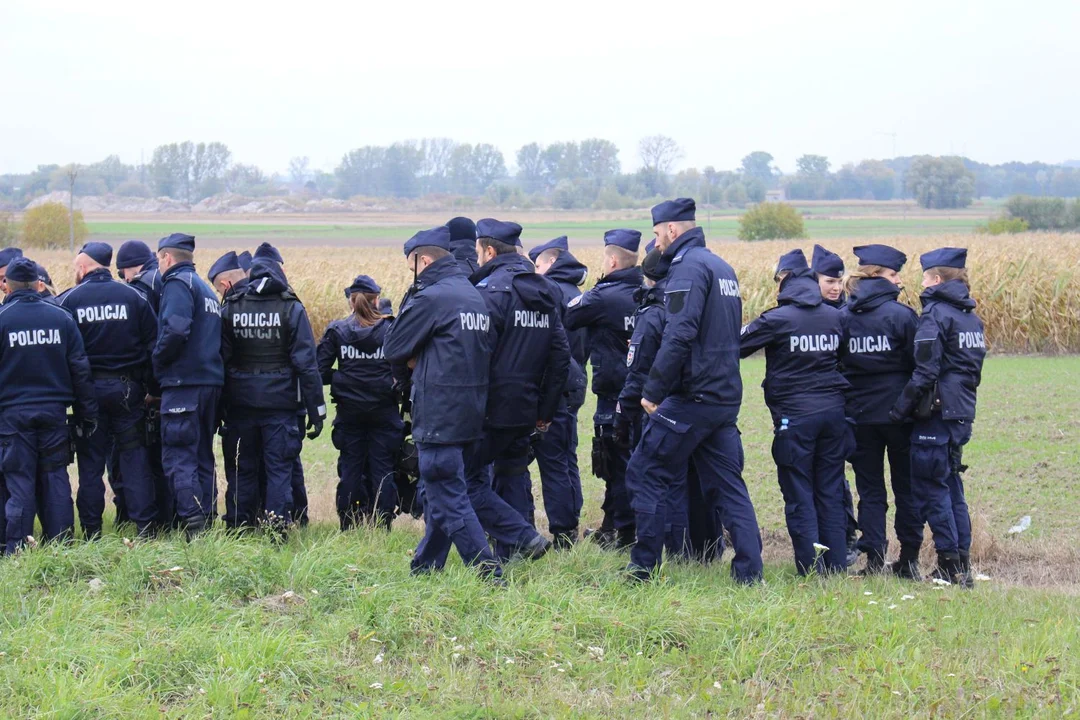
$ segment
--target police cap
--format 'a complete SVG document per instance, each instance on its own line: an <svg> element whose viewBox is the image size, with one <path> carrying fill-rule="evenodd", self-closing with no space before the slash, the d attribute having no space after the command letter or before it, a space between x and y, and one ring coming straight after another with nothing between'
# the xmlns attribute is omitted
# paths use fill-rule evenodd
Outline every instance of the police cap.
<svg viewBox="0 0 1080 720"><path fill-rule="evenodd" d="M440 226L426 230L423 230L417 233L404 244L404 253L406 257L412 254L417 248L424 247L437 247L449 252L451 248L450 245L450 231L448 227L444 226Z"/></svg>
<svg viewBox="0 0 1080 720"><path fill-rule="evenodd" d="M653 225L670 222L695 221L696 203L692 198L678 198L673 200L665 201L653 207L651 212Z"/></svg>
<svg viewBox="0 0 1080 720"><path fill-rule="evenodd" d="M450 232L450 238L451 242L465 240L475 241L477 237L477 225L470 219L466 217L455 217L446 224Z"/></svg>
<svg viewBox="0 0 1080 720"><path fill-rule="evenodd" d="M569 252L567 236L560 236L533 248L529 251L528 255L531 261L535 263L540 254L550 250L557 250L561 252Z"/></svg>
<svg viewBox="0 0 1080 720"><path fill-rule="evenodd" d="M924 271L937 267L943 267L961 269L966 266L966 262L967 248L957 248L947 247L934 250L924 254L919 258Z"/></svg>
<svg viewBox="0 0 1080 720"><path fill-rule="evenodd" d="M23 256L23 252L21 249L13 247L0 249L0 268L5 267L13 260Z"/></svg>
<svg viewBox="0 0 1080 720"><path fill-rule="evenodd" d="M8 263L5 278L8 280L16 282L35 282L39 279L39 275L36 263L28 258L23 257L19 257L12 260Z"/></svg>
<svg viewBox="0 0 1080 720"><path fill-rule="evenodd" d="M638 252L641 236L639 231L628 229L614 229L607 231L604 235L604 243L605 247L611 245L619 247L634 253Z"/></svg>
<svg viewBox="0 0 1080 720"><path fill-rule="evenodd" d="M815 244L813 251L811 265L812 271L818 275L822 275L833 278L841 278L844 272L844 264L842 258L838 255L826 249L819 245Z"/></svg>
<svg viewBox="0 0 1080 720"><path fill-rule="evenodd" d="M899 272L906 262L907 258L904 253L890 246L879 244L853 247L853 252L861 265L877 265Z"/></svg>
<svg viewBox="0 0 1080 720"><path fill-rule="evenodd" d="M795 272L808 270L808 265L804 254L801 249L796 249L782 255L779 260L776 269L774 277L786 272L794 273Z"/></svg>
<svg viewBox="0 0 1080 720"><path fill-rule="evenodd" d="M522 245L520 238L522 228L518 223L501 221L490 218L480 219L476 226L476 238L489 238L505 244L518 247Z"/></svg>
<svg viewBox="0 0 1080 720"><path fill-rule="evenodd" d="M351 285L345 288L345 297L348 298L353 294L358 292L369 294L381 294L381 289L371 277L366 275L360 275L356 277Z"/></svg>
<svg viewBox="0 0 1080 720"><path fill-rule="evenodd" d="M253 255L253 259L270 259L280 264L284 264L283 258L278 250L273 246L268 243L264 242L257 247Z"/></svg>
<svg viewBox="0 0 1080 720"><path fill-rule="evenodd" d="M139 267L154 259L153 253L148 246L144 242L137 240L130 240L123 243L120 247L115 256L117 269L120 270L132 267Z"/></svg>
<svg viewBox="0 0 1080 720"><path fill-rule="evenodd" d="M215 278L221 273L236 270L242 270L237 254L233 251L228 251L214 262L211 266L208 272L208 278L212 284Z"/></svg>
<svg viewBox="0 0 1080 720"><path fill-rule="evenodd" d="M88 242L83 245L78 253L86 255L99 264L106 267L110 266L112 262L113 250L109 244L102 242Z"/></svg>
<svg viewBox="0 0 1080 720"><path fill-rule="evenodd" d="M189 252L194 252L195 248L195 237L193 236L181 233L174 233L164 238L159 241L158 248L159 251L171 248L182 250Z"/></svg>

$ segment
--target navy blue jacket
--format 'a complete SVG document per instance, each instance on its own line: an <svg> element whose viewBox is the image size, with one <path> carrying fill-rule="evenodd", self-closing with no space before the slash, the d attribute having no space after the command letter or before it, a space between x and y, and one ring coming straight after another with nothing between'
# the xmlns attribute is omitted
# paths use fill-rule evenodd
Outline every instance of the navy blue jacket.
<svg viewBox="0 0 1080 720"><path fill-rule="evenodd" d="M707 404L729 408L732 422L737 418L742 399L742 383L739 364L739 334L742 322L742 304L737 276L729 264L706 248L702 228L692 228L681 235L664 251L663 260L670 264L665 287L666 320L662 343L643 390L643 397L657 404L670 395L678 394Z"/></svg>
<svg viewBox="0 0 1080 720"><path fill-rule="evenodd" d="M585 369L588 353L588 329L571 330L565 327L565 321L568 304L581 294L579 287L583 284L588 274L587 268L568 252L563 252L553 263L543 277L552 282L558 288L562 298L560 311L569 346L571 361L567 383L566 404L572 408L579 408L584 402L588 380Z"/></svg>
<svg viewBox="0 0 1080 720"><path fill-rule="evenodd" d="M551 283L527 268L522 257L514 252L497 256L478 269L470 278L485 301L491 321L490 338L492 351L486 421L490 427L501 428L535 427L537 421L551 422L566 389L570 363L570 352L562 321L562 295Z"/></svg>
<svg viewBox="0 0 1080 720"><path fill-rule="evenodd" d="M134 379L147 380L151 377L150 356L157 338L157 318L149 303L141 293L127 284L113 280L108 268L100 268L85 275L80 283L60 296L58 300L59 306L69 311L75 319L84 342L85 349L93 372L128 373Z"/></svg>
<svg viewBox="0 0 1080 720"><path fill-rule="evenodd" d="M482 439L487 400L491 351L489 338L490 320L486 305L478 290L471 285L452 256L446 256L432 263L418 278L413 290L407 294L398 316L387 331L384 343L385 358L393 364L405 364L411 359L416 360L411 383L413 438L416 443L443 444L464 444Z"/></svg>
<svg viewBox="0 0 1080 720"><path fill-rule="evenodd" d="M639 266L616 271L600 279L593 288L569 302L564 320L566 328L571 331L585 329L588 333L588 356L592 366L592 392L599 397L615 400L621 391L627 374L625 358L633 331L634 314L638 306L633 294L641 284L643 276Z"/></svg>
<svg viewBox="0 0 1080 720"><path fill-rule="evenodd" d="M214 292L197 274L193 262L182 262L173 266L164 274L159 313L159 334L152 358L155 376L162 388L189 386L223 386L224 372L221 354L221 332L220 304Z"/></svg>
<svg viewBox="0 0 1080 720"><path fill-rule="evenodd" d="M451 241L451 252L458 264L460 269L465 276L468 276L475 272L479 267L476 249L475 240L464 239Z"/></svg>
<svg viewBox="0 0 1080 720"><path fill-rule="evenodd" d="M936 382L942 417L947 420L973 420L976 412L976 392L981 380L981 371L986 352L986 346L983 323L974 311L976 305L966 285L961 280L952 280L925 290L921 296L923 310L915 337L915 370L894 408L896 416L908 417L925 394L932 391Z"/></svg>
<svg viewBox="0 0 1080 720"><path fill-rule="evenodd" d="M918 319L914 310L896 300L901 289L885 278L874 277L860 280L856 291L841 310L841 319L844 329L840 350L843 374L850 384L846 399L846 415L860 424L889 424L888 415L910 378L914 367L914 340Z"/></svg>
<svg viewBox="0 0 1080 720"><path fill-rule="evenodd" d="M666 311L664 303L664 282L650 288L643 287L638 290L639 306L635 314L634 330L626 359L628 372L625 384L619 398L620 411L624 415L632 417L643 412L640 403L644 386L661 344L666 320Z"/></svg>
<svg viewBox="0 0 1080 720"><path fill-rule="evenodd" d="M146 297L155 313L159 312L163 283L162 275L158 268L158 260L154 258L143 265L141 271L128 283Z"/></svg>
<svg viewBox="0 0 1080 720"><path fill-rule="evenodd" d="M388 408L397 408L397 398L390 364L385 357L383 342L393 318L381 320L369 327L362 327L354 314L349 317L331 322L318 344L317 359L322 382L331 387L331 396L338 409L338 415L376 414Z"/></svg>
<svg viewBox="0 0 1080 720"><path fill-rule="evenodd" d="M82 420L97 420L98 408L88 360L85 353L82 337L71 315L54 304L43 301L33 289L15 291L7 297L0 309L0 410L6 410L12 406L57 403L74 407Z"/></svg>
<svg viewBox="0 0 1080 720"><path fill-rule="evenodd" d="M290 291L281 266L272 260L255 259L251 267L250 281L242 292L230 294L222 308L221 329L221 354L226 368L225 399L228 409L280 410L294 411L303 408L311 419L324 418L326 411L321 379L316 361L315 341L308 317L303 305Z"/></svg>
<svg viewBox="0 0 1080 720"><path fill-rule="evenodd" d="M779 306L764 313L742 331L741 354L746 357L763 348L766 352L766 375L763 384L766 403L776 419L782 417L796 417L832 409L844 407L848 383L838 369L839 347L843 333L840 312L824 303L817 282L808 270L791 274L781 283L778 298Z"/></svg>

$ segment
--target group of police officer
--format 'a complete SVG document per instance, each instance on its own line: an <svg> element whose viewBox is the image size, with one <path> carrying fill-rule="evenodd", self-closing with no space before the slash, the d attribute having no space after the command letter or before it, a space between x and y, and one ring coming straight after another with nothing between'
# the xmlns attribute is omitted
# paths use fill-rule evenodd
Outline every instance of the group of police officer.
<svg viewBox="0 0 1080 720"><path fill-rule="evenodd" d="M322 385L330 385L337 412L331 440L339 451L337 508L343 530L365 520L387 527L405 504L400 469L409 437L426 532L411 561L415 574L440 569L454 545L464 561L498 583L506 560L538 557L578 542L582 503L577 428L590 363L596 404L591 468L605 483L602 523L584 534L608 549L630 548L629 577L649 579L665 557L710 562L732 544L731 576L743 584L761 579L761 534L743 476L743 451L737 421L742 399L740 357L766 350L765 398L774 420L773 453L798 572L841 572L863 551L868 573L886 570L884 455L889 454L901 555L892 572L916 580L924 521L933 530L940 578L970 586L970 524L963 495L961 449L970 436L985 340L966 281L965 251L946 248L924 255L923 317L897 301L905 255L882 244L855 248L860 267L845 277L841 258L816 245L811 264L799 250L784 255L777 264L778 305L744 328L739 282L731 266L708 249L691 199L679 198L652 208L653 238L639 264L640 232L621 228L605 233L601 278L582 294L588 273L561 236L523 254L519 224L459 218L412 236L403 249L413 282L395 317L375 280L362 274L344 291L352 313L330 324L317 346L305 310L288 283L281 254L265 242L253 254L227 252L213 264L204 283L193 266L195 238L179 233L160 240L156 257L141 241L127 241L115 255L121 283L111 277L112 247L88 242L74 259L76 286L55 298L45 270L11 248L0 252L0 279L7 297L0 311L0 462L5 550L11 553L27 542L39 514L45 539L69 536L75 527L67 470L71 445L78 460L80 525L89 539L101 533L107 467L120 521L133 521L140 536L175 526L196 534L217 515L213 436L221 435L227 482L225 524L239 530L263 525L275 539L308 517L300 443L321 433L326 414ZM536 458L552 542L537 530L529 465ZM857 520L844 470L851 460L860 497Z"/></svg>

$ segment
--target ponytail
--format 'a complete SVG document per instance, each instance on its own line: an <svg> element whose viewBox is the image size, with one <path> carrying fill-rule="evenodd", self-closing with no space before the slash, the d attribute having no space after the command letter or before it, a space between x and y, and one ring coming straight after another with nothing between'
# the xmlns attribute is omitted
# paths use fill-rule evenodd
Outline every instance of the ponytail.
<svg viewBox="0 0 1080 720"><path fill-rule="evenodd" d="M859 265L856 269L851 271L845 276L843 285L845 294L849 297L855 294L860 280L875 277L881 274L886 268L880 265L866 264L868 265Z"/></svg>
<svg viewBox="0 0 1080 720"><path fill-rule="evenodd" d="M358 322L363 327L371 327L389 316L379 312L377 306L379 295L372 293L353 292L350 296L349 301Z"/></svg>

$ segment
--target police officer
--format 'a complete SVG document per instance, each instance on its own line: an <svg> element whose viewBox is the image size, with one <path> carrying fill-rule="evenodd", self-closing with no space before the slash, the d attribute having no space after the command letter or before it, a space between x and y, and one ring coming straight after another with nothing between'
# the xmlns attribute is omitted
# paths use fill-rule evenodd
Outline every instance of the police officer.
<svg viewBox="0 0 1080 720"><path fill-rule="evenodd" d="M76 501L81 527L88 540L100 535L105 504L104 474L108 457L115 445L123 484L113 488L115 494L123 496L123 506L142 537L150 534L157 519L155 491L145 439L145 415L146 379L151 375L150 358L157 336L157 319L147 300L131 286L113 280L109 270L112 260L112 247L105 243L91 242L84 245L74 260L76 285L58 298L58 304L72 314L78 326L90 364L100 417L97 430L93 435L77 437L79 484Z"/></svg>
<svg viewBox="0 0 1080 720"><path fill-rule="evenodd" d="M154 311L158 312L163 284L157 258L146 244L137 240L130 240L122 244L116 254L116 265L119 277L132 286L146 297Z"/></svg>
<svg viewBox="0 0 1080 720"><path fill-rule="evenodd" d="M249 454L244 461L254 465L258 471L259 482L253 487L247 486L241 487L237 481L237 467L240 439L240 427L234 422L230 422L224 403L223 422L218 432L222 440L222 454L226 483L224 523L229 528L253 527L263 508L263 495L265 488L265 473L258 453ZM242 266L239 255L233 251L227 251L212 264L207 276L211 284L221 297L223 303L235 294L244 292L248 285L248 270Z"/></svg>
<svg viewBox="0 0 1080 720"><path fill-rule="evenodd" d="M634 314L637 308L633 295L641 285L642 275L636 261L641 234L636 230L614 229L604 235L603 275L592 289L569 302L564 324L568 330L588 330L588 353L592 366L592 389L597 398L597 408L594 416L593 473L605 480L604 517L596 536L602 546L626 547L634 542L634 515L627 496L625 479L629 450L614 438L614 420L616 405L626 377L626 355L633 330Z"/></svg>
<svg viewBox="0 0 1080 720"><path fill-rule="evenodd" d="M158 339L152 356L155 375L161 387L161 426L163 467L174 498L176 513L188 533L195 533L209 526L216 512L216 494L213 440L218 423L218 409L224 377L221 353L221 307L212 289L198 277L193 261L195 237L180 233L175 233L159 241L158 260L163 276Z"/></svg>
<svg viewBox="0 0 1080 720"><path fill-rule="evenodd" d="M344 292L352 311L349 317L331 322L318 344L317 361L323 384L329 385L336 411L331 438L339 453L336 504L342 532L369 518L389 531L398 503L398 495L394 477L395 461L403 440L404 424L400 415L391 367L383 350L385 335L393 319L379 309L380 287L370 276L360 274Z"/></svg>
<svg viewBox="0 0 1080 720"><path fill-rule="evenodd" d="M650 415L631 462L634 510L637 514L638 539L631 553L630 573L642 579L658 566L665 533L665 497L680 497L691 461L698 471L704 501L730 532L735 552L730 571L737 582L751 584L761 579L761 541L756 516L741 474L743 454L737 423L742 393L737 341L742 311L738 281L733 268L706 248L704 233L695 223L696 206L692 199L682 198L659 204L651 210L657 247L663 251L662 261L669 266L665 289L666 321L662 342L642 391L641 406Z"/></svg>
<svg viewBox="0 0 1080 720"><path fill-rule="evenodd" d="M293 521L301 526L305 526L309 523L308 502L303 465L300 453L296 453L293 462ZM268 243L264 242L257 247L249 262L246 271L250 274L252 262L256 259L270 260L278 264L281 270L281 277L285 278L289 292L296 296L295 292L289 284L283 268L284 260L278 249ZM298 411L296 419L299 437L302 445L305 432L305 422L308 418L306 411L302 405ZM244 263L238 255L242 268ZM265 486L265 481L260 484Z"/></svg>
<svg viewBox="0 0 1080 720"><path fill-rule="evenodd" d="M779 282L778 307L765 312L742 331L742 357L746 357L763 348L766 352L765 398L774 422L773 455L784 500L787 524L799 573L843 571L847 566L845 513L843 493L845 461L854 443L845 416L845 393L849 385L837 368L842 328L839 310L824 304L819 286L800 249L782 256L775 276ZM815 545L824 545L827 549L819 553Z"/></svg>
<svg viewBox="0 0 1080 720"><path fill-rule="evenodd" d="M484 442L476 469L493 463L493 488L510 508L474 504L485 530L499 541L498 552L501 558L508 558L523 542L521 534L525 534L529 554L535 557L547 550L547 539L519 527L521 518L534 529L534 507L531 478L528 471L531 434L548 431L566 387L570 361L569 349L561 318L562 294L552 284L533 272L519 253L521 225L488 218L477 223L476 250L480 267L470 278L486 303L491 323L489 334L492 351Z"/></svg>
<svg viewBox="0 0 1080 720"><path fill-rule="evenodd" d="M966 265L966 248L941 248L921 256L924 291L921 296L923 310L915 337L915 370L890 414L890 420L897 422L914 416L911 456L912 491L932 531L938 558L937 576L966 588L973 586L970 562L971 527L961 474L967 468L962 463L963 446L970 440L976 408L976 394L986 350L983 324L975 312L976 302L971 298Z"/></svg>
<svg viewBox="0 0 1080 720"><path fill-rule="evenodd" d="M6 269L10 262L17 258L23 257L23 250L14 247L0 248L0 286L1 288L5 278Z"/></svg>
<svg viewBox="0 0 1080 720"><path fill-rule="evenodd" d="M309 420L310 439L320 435L327 414L315 357L315 342L305 308L290 291L280 264L257 256L252 263L249 285L243 293L230 295L222 307L222 352L226 373L224 401L230 425L235 424L240 435L237 483L241 498L257 493L259 475L256 460L261 461L266 477L264 521L272 531L285 531L293 519L293 471L295 456L301 452L300 434L296 419L301 401Z"/></svg>
<svg viewBox="0 0 1080 720"><path fill-rule="evenodd" d="M4 510L1 524L5 525L4 553L14 553L33 533L35 516L40 510L45 540L71 535L74 523L70 483L66 468L69 461L69 444L65 407L74 406L81 421L83 434L92 434L97 422L98 409L82 339L74 320L67 312L39 298L35 286L39 276L34 261L17 256L5 263L4 291L7 296L0 310L0 466L3 470Z"/></svg>
<svg viewBox="0 0 1080 720"><path fill-rule="evenodd" d="M56 296L55 288L52 280L46 268L39 263L35 263L38 274L38 281L35 287L40 297L48 302L52 302Z"/></svg>
<svg viewBox="0 0 1080 720"><path fill-rule="evenodd" d="M580 514L583 503L578 458L578 411L585 399L587 377L584 370L587 356L587 330L566 330L571 357L567 389L547 432L534 436L533 448L540 474L544 506L555 548L568 549L578 539ZM561 236L528 251L538 273L556 285L561 294L560 315L565 318L568 303L581 294L580 287L588 277L588 269L570 253L567 236Z"/></svg>
<svg viewBox="0 0 1080 720"><path fill-rule="evenodd" d="M914 366L913 347L918 320L915 311L896 300L902 288L899 273L906 261L904 253L885 245L868 245L854 248L860 266L846 279L847 305L841 310L844 333L840 353L843 373L851 385L847 393L846 413L855 423L855 453L850 457L860 498L858 523L861 530L860 549L867 556L865 575L883 571L887 549L886 522L888 503L884 471L885 455L889 459L891 483L895 500L895 530L900 543L900 560L891 567L900 578L919 579L919 551L922 540L922 522L911 493L910 443L911 427L909 422L893 423L887 416L911 376Z"/></svg>
<svg viewBox="0 0 1080 720"><path fill-rule="evenodd" d="M466 278L450 251L450 230L445 225L416 233L404 246L404 255L415 281L386 335L383 348L388 361L412 368L412 408L413 436L419 456L420 480L424 485L425 534L410 563L414 574L443 568L452 542L466 564L478 566L483 575L501 579L502 567L491 551L471 503L466 484L465 456L475 452L475 445L483 440L490 364L490 320L484 300Z"/></svg>
<svg viewBox="0 0 1080 720"><path fill-rule="evenodd" d="M476 246L476 224L470 219L466 217L456 217L447 222L451 235L451 251L463 272L468 276L475 272L479 267Z"/></svg>
<svg viewBox="0 0 1080 720"><path fill-rule="evenodd" d="M844 265L842 257L815 243L812 254L811 267L819 286L825 304L841 310L848 301L843 289ZM849 567L857 560L859 552L857 532L858 527L850 485L845 478L843 487L846 519L846 538L847 560Z"/></svg>

